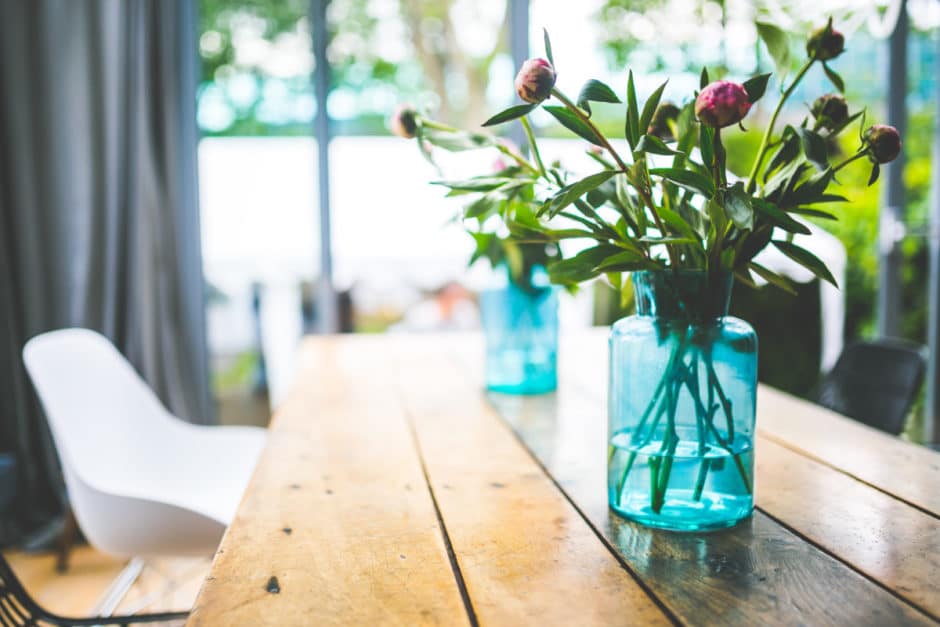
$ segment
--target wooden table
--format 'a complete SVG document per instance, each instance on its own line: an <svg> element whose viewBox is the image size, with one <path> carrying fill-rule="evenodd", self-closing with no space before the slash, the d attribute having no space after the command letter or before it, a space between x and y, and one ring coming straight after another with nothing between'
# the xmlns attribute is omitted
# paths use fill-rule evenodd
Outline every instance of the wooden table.
<svg viewBox="0 0 940 627"><path fill-rule="evenodd" d="M189 625L624 625L711 624L868 625L937 624L940 610L940 456L764 386L759 392L755 515L734 530L705 534L676 534L642 528L609 513L606 503L606 343L603 331L563 338L560 356L560 390L555 394L533 397L489 397L482 392L482 340L476 336L349 336L305 340L296 383L274 419L267 447L195 605Z"/></svg>

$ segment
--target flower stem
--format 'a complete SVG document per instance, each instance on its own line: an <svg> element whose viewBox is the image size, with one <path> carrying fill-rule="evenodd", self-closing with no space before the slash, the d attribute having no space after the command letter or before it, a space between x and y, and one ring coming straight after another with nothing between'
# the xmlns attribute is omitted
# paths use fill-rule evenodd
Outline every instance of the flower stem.
<svg viewBox="0 0 940 627"><path fill-rule="evenodd" d="M856 160L860 158L868 155L868 151L863 149L859 151L855 154L833 168L833 174L834 174L843 168Z"/></svg>
<svg viewBox="0 0 940 627"><path fill-rule="evenodd" d="M459 133L464 132L459 129L431 119L422 117L421 120L421 125L427 128L452 133Z"/></svg>
<svg viewBox="0 0 940 627"><path fill-rule="evenodd" d="M520 120L525 132L529 144L538 167L538 170L542 177L548 178L546 170L540 154L532 128L527 116L522 116Z"/></svg>
<svg viewBox="0 0 940 627"><path fill-rule="evenodd" d="M606 138L594 124L581 108L579 107L557 88L553 88L551 93L561 101L563 105L579 118L579 120L587 126L610 154L621 170L626 172L628 167Z"/></svg>
<svg viewBox="0 0 940 627"><path fill-rule="evenodd" d="M607 150L622 172L627 173L629 168L615 150L607 139L580 107L579 107L557 88L553 88L551 93L584 124L590 129L602 146ZM663 237L669 236L662 221L656 210L652 198L648 189L641 189L642 185L635 185L652 215L658 229ZM666 245L667 253L673 268L677 268L677 258L673 246Z"/></svg>
<svg viewBox="0 0 940 627"><path fill-rule="evenodd" d="M757 175L768 150L769 150L771 137L777 120L784 105L800 82L808 71L816 61L815 57L811 57L801 68L795 77L793 81L783 93L773 112L766 128L756 157L749 174L746 189L747 193L753 193L755 189Z"/></svg>

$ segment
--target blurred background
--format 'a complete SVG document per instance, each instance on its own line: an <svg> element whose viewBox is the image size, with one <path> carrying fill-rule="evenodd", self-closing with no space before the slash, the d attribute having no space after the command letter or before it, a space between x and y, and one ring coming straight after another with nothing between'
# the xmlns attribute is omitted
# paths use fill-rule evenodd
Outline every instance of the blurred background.
<svg viewBox="0 0 940 627"><path fill-rule="evenodd" d="M621 90L629 67L637 74L641 99L668 77L666 97L681 100L694 90L703 65L712 75L740 79L774 68L756 34L755 19L770 21L794 34L794 58L807 32L831 16L848 37L848 51L835 64L848 86L848 102L868 105L868 119L898 124L898 98L908 114L899 221L884 223L888 177L867 188L867 168L848 169L840 179L850 203L832 208L841 220L822 224L844 247L845 268L841 297L827 297L817 282L801 283L797 299L773 289L735 289L734 310L755 325L761 338L761 380L808 398L844 343L885 333L926 344L928 323L928 210L931 181L931 138L935 129L940 2L909 0L903 12L899 3L844 0L805 1L593 0L567 4L543 0L330 0L199 0L199 171L204 269L209 288L208 319L213 386L222 422L257 421L288 383L293 343L301 332L328 326L342 331L373 332L473 327L476 321L453 303L474 302L474 293L488 281L486 267L465 268L473 242L451 219L458 207L427 183L439 176L411 143L389 135L387 115L399 103L410 102L455 125L469 129L512 102L516 59L542 54L542 27L551 32L561 88L572 94L586 78L599 78ZM562 326L604 325L625 314L601 283L562 303ZM538 110L532 117L550 155L574 169L585 165L584 145ZM742 169L755 150L774 99L768 97L749 118L749 132L730 132L727 140L732 168ZM783 114L788 121L801 120L815 96L833 90L822 72L814 70ZM891 254L897 258L895 313L879 313L879 257ZM906 75L889 80L889 50L899 17L903 22ZM622 123L618 109L599 105L595 118L614 136ZM491 162L494 155L463 154L446 162L456 170ZM319 11L325 16L325 50L318 56L312 29ZM922 400L909 423L908 437L921 438ZM325 149L317 138L328 123L331 140ZM892 105L888 96L899 83L903 91Z"/></svg>

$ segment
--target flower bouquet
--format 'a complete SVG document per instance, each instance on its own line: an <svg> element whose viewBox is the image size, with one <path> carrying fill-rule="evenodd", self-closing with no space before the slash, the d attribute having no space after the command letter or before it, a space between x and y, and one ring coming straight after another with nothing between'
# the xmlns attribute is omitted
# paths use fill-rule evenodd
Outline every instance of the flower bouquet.
<svg viewBox="0 0 940 627"><path fill-rule="evenodd" d="M447 196L467 199L457 218L476 242L470 265L484 259L503 276L503 283L480 293L482 321L486 337L486 381L488 390L514 394L533 394L553 391L557 384L557 343L558 327L556 290L550 285L545 267L561 258L557 244L542 237L532 242L511 237L506 224L507 216L538 223L535 215L540 203L537 188L541 170L526 159L512 142L484 133L467 133L423 115L410 105L402 105L391 115L390 126L393 133L405 138L415 139L424 157L441 172L433 152L437 148L453 152L488 149L496 155L490 171L484 175L464 180L441 180L434 182L448 189Z"/></svg>
<svg viewBox="0 0 940 627"><path fill-rule="evenodd" d="M533 195L521 212L507 205L500 215L515 242L553 244L575 238L588 244L574 257L552 260L547 267L551 281L568 287L602 276L619 290L635 294L637 313L614 324L610 339L608 494L613 511L647 525L677 530L698 530L732 526L753 510L753 438L756 400L757 338L750 324L727 315L733 280L753 287L759 278L792 293L789 281L754 259L769 245L822 280L836 283L823 262L796 240L811 233L803 219L837 219L826 207L847 199L835 192L839 172L853 162L866 159L871 165L870 185L878 178L879 166L897 157L902 144L895 128L879 125L865 127L863 111L851 112L841 93L821 95L800 123L777 126L783 107L812 67L820 67L838 92L845 88L831 63L843 53L845 40L830 22L809 35L803 65L787 80L788 36L770 24L758 24L758 31L778 65L781 89L746 177L736 178L728 169L723 133L742 125L755 103L765 96L771 74L760 74L740 83L711 79L703 69L699 89L686 103L663 102L664 82L641 104L630 72L626 81L623 138L607 138L592 120L592 103L624 104L614 90L596 79L585 82L577 98L570 98L556 86L556 68L547 32L545 36L546 58L525 61L514 83L522 102L491 117L484 127L520 120L527 132L534 163L519 163L518 172ZM580 177L542 161L526 116L540 106L566 128L592 145L599 171ZM492 199L518 186L518 177L483 177L463 183L464 188L477 182ZM839 161L832 160L830 146L858 121L858 150Z"/></svg>

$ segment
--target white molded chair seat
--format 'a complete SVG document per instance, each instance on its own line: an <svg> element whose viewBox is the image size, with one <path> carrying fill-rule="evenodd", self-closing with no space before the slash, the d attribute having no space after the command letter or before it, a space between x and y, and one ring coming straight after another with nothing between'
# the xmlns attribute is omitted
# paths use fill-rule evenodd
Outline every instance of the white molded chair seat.
<svg viewBox="0 0 940 627"><path fill-rule="evenodd" d="M265 442L265 430L253 427L213 427L188 424L169 413L134 369L106 338L91 330L74 328L50 332L32 338L23 349L24 361L46 413L62 466L70 499L77 521L90 543L101 551L120 557L142 556L210 555L216 549L237 508Z"/></svg>

